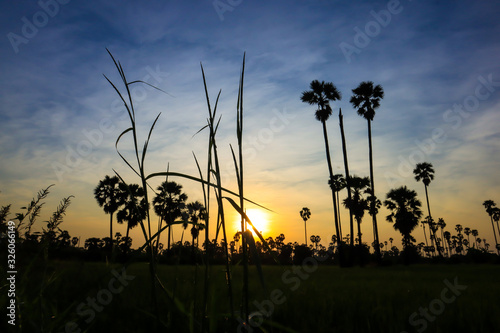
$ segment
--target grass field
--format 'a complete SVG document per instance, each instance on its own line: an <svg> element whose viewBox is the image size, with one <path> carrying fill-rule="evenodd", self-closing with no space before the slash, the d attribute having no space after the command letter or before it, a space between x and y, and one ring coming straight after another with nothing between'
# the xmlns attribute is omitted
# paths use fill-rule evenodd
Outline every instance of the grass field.
<svg viewBox="0 0 500 333"><path fill-rule="evenodd" d="M257 272L251 267L250 302L253 314L248 330L241 325L235 331L248 332L411 332L498 332L500 325L500 289L499 284L500 266L490 265L415 265L409 266L339 268L332 266L264 266L265 288L261 286ZM19 274L17 296L20 303L21 332L34 332L43 327L45 332L148 332L153 330L148 264L136 263L122 271L122 266L97 263L54 262L48 268L26 267L27 275ZM197 324L189 320L189 314L197 311L202 298L202 267L186 266L159 266L159 274L165 286L178 301L176 306L164 295L160 298L163 322L176 332L189 332ZM208 322L213 332L222 332L228 325L229 307L223 267L213 266L211 273L211 280ZM242 268L233 267L235 300L241 300Z"/></svg>

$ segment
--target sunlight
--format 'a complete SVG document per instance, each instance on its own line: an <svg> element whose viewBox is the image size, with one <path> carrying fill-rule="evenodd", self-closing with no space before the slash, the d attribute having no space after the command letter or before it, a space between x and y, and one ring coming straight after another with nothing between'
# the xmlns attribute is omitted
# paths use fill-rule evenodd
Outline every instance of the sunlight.
<svg viewBox="0 0 500 333"><path fill-rule="evenodd" d="M246 213L249 218L254 226L255 226L260 233L263 234L269 231L269 226L268 213L263 210L255 208L251 208L246 210ZM241 230L241 222L239 217L238 215L235 225L237 226L237 230ZM249 229L253 231L253 230L249 224Z"/></svg>

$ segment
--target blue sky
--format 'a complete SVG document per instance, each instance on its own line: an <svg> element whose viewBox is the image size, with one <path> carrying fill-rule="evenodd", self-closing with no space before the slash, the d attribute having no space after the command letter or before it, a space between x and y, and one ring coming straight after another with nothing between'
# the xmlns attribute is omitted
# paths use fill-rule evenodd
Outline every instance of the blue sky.
<svg viewBox="0 0 500 333"><path fill-rule="evenodd" d="M56 183L46 208L46 217L61 197L76 195L64 225L73 236L106 236L108 220L91 195L97 182L115 168L131 182L137 182L113 149L116 138L128 124L115 94L102 74L117 83L119 79L106 47L120 60L130 80L145 80L169 93L165 94L139 85L133 90L143 139L158 112L163 112L152 139L147 171L163 171L169 162L170 169L196 175L192 152L204 160L206 133L192 135L205 124L207 113L199 63L204 65L212 101L221 88L220 110L222 118L219 142L228 187L235 187L228 144L235 144L235 108L242 57L246 51L245 106L246 177L248 196L278 212L269 216L273 236L284 231L288 241L302 241L303 225L297 212L305 205L313 211L307 233L320 235L326 244L334 230L321 125L314 118L314 108L300 102L300 95L314 79L333 82L343 94L342 100L333 104L335 113L327 123L335 173L344 173L336 111L343 110L352 174L368 176L367 124L350 106L351 89L367 79L383 86L386 93L373 123L375 183L378 196L383 199L390 188L405 184L418 192L421 200L425 200L422 184L415 182L408 170L422 160L433 163L437 175L429 190L434 217L443 217L451 229L457 223L479 230L479 235L493 243L489 221L481 203L488 198L500 203L500 130L500 67L499 63L500 5L496 2L442 1L243 1L73 1L11 1L0 3L1 55L0 102L0 204L12 203L15 213L41 188ZM379 219L381 239L401 238L384 219L388 212L382 208ZM200 186L181 181L191 200L201 199ZM372 232L368 218L363 223L364 239L371 242ZM423 240L421 229L414 234Z"/></svg>

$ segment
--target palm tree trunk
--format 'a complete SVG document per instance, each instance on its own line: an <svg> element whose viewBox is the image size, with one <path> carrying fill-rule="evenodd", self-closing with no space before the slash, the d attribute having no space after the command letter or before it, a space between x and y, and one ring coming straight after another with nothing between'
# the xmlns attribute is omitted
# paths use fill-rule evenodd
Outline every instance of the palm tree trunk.
<svg viewBox="0 0 500 333"><path fill-rule="evenodd" d="M426 196L427 205L428 209L429 217L429 225L431 238L431 242L434 247L434 243L436 243L436 248L438 252L438 255L442 257L442 254L439 245L437 244L435 232L434 228L431 223L432 223L432 219L430 209L430 207L428 195L427 185L424 184Z"/></svg>
<svg viewBox="0 0 500 333"><path fill-rule="evenodd" d="M435 247L434 243L433 232L432 234L433 228L431 224L432 223L432 219L430 210L430 206L429 202L428 195L427 185L424 184L426 197L426 201L428 210L429 222L428 221L429 225L430 232L429 230L430 236L430 238L432 247Z"/></svg>
<svg viewBox="0 0 500 333"><path fill-rule="evenodd" d="M442 237L441 237L443 244L445 244L444 233L443 234L443 229L441 226L441 233Z"/></svg>
<svg viewBox="0 0 500 333"><path fill-rule="evenodd" d="M348 159L346 145L346 141L344 132L343 121L343 116L340 108L339 113L339 121L341 134L343 154L344 159L344 163L346 178L346 184L348 195L348 201L351 202L351 193L349 181L350 177L348 163ZM349 207L350 221L350 245L353 246L354 244L354 222L352 210Z"/></svg>
<svg viewBox="0 0 500 333"><path fill-rule="evenodd" d="M425 223L422 223L424 235L425 241L426 242L426 246L428 246L428 242L425 229Z"/></svg>
<svg viewBox="0 0 500 333"><path fill-rule="evenodd" d="M111 248L111 252L112 254L114 249L113 234L113 212L111 212L110 215L110 236Z"/></svg>
<svg viewBox="0 0 500 333"><path fill-rule="evenodd" d="M493 232L495 240L495 244L497 249L497 253L498 251L500 255L500 250L498 250L498 243L496 233L494 226L493 219L491 215L490 214L490 219L492 224Z"/></svg>
<svg viewBox="0 0 500 333"><path fill-rule="evenodd" d="M374 233L375 251L378 260L381 261L380 242L379 243L378 229L377 220L375 210L375 200L371 200L371 206L373 226ZM369 150L370 176L372 196L375 198L374 175L373 177L373 152L372 147L371 126L371 122L368 118L368 128Z"/></svg>
<svg viewBox="0 0 500 333"><path fill-rule="evenodd" d="M340 233L343 234L342 231L342 227L340 211L340 207L339 192L341 191L337 191L336 193L337 207L337 212L339 224Z"/></svg>
<svg viewBox="0 0 500 333"><path fill-rule="evenodd" d="M168 227L168 231L167 236L168 234L167 249L171 250L170 249L171 245L171 223Z"/></svg>
<svg viewBox="0 0 500 333"><path fill-rule="evenodd" d="M358 232L358 242L361 247L362 243L362 236L360 224L362 222L357 220Z"/></svg>
<svg viewBox="0 0 500 333"><path fill-rule="evenodd" d="M427 248L428 246L428 242L425 229L425 223L422 222L424 235L425 241L426 243ZM431 237L431 241L432 243L432 239Z"/></svg>
<svg viewBox="0 0 500 333"><path fill-rule="evenodd" d="M307 232L306 225L306 221L304 221L305 227L305 243L307 247Z"/></svg>
<svg viewBox="0 0 500 333"><path fill-rule="evenodd" d="M495 221L497 226L498 234L500 237L500 231L499 222L497 221Z"/></svg>
<svg viewBox="0 0 500 333"><path fill-rule="evenodd" d="M194 247L195 242L195 238L193 235L192 237L191 249L192 257L192 264L195 264L195 245Z"/></svg>
<svg viewBox="0 0 500 333"><path fill-rule="evenodd" d="M322 120L323 129L325 144L326 154L329 172L330 180L333 180L333 171L332 166L329 149L328 138L327 133L326 122ZM342 236L340 232L339 224L338 223L337 210L337 206L334 189L332 187L332 194L334 209L334 216L336 232L338 241L342 243ZM339 251L340 249L342 247L339 247Z"/></svg>

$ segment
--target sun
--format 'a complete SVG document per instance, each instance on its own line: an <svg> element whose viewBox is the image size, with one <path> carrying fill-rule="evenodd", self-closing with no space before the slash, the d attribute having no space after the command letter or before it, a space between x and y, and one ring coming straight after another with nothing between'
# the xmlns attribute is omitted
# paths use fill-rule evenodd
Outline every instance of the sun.
<svg viewBox="0 0 500 333"><path fill-rule="evenodd" d="M269 231L269 220L267 212L263 211L264 210L254 208L246 209L246 213L248 217L257 230L262 234L263 234ZM239 215L236 222L237 229L240 230L241 228L241 221L239 217ZM253 233L253 228L249 225L248 227Z"/></svg>

